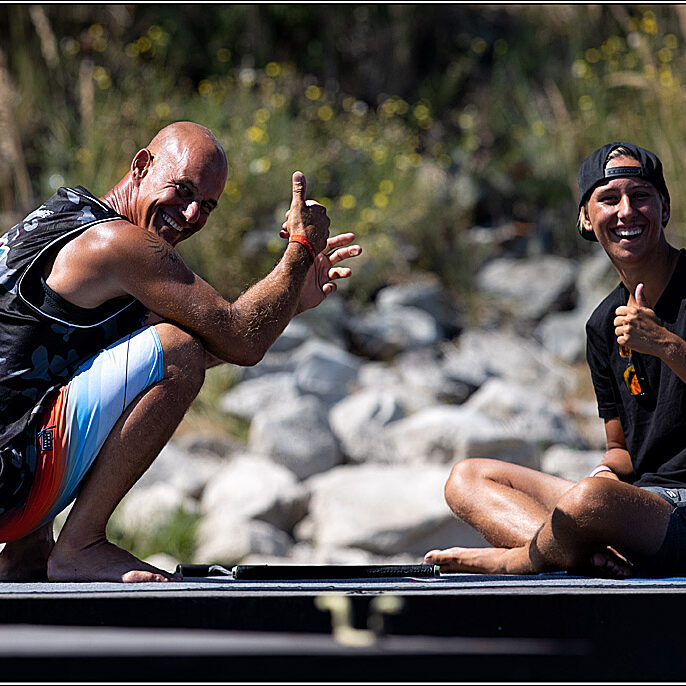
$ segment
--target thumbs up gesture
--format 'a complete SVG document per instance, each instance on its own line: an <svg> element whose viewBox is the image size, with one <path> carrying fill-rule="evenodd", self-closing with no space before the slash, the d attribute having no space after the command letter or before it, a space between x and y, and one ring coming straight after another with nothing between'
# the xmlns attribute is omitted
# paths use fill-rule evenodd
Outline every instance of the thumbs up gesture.
<svg viewBox="0 0 686 686"><path fill-rule="evenodd" d="M633 351L656 355L663 341L667 332L661 324L654 312L649 306L644 293L644 284L639 282L627 305L618 307L615 312L614 326L618 344L629 348Z"/></svg>
<svg viewBox="0 0 686 686"><path fill-rule="evenodd" d="M297 170L292 176L292 198L290 207L286 215L286 221L282 226L280 234L283 238L291 238L296 235L306 238L305 245L309 242L314 250L313 258L326 247L329 234L330 221L324 207L314 201L306 199L307 185L305 175Z"/></svg>

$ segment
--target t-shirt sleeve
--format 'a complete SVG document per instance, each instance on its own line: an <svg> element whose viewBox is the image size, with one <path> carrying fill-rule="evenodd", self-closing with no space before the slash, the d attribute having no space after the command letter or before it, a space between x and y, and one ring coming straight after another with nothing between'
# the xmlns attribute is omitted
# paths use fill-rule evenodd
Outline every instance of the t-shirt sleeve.
<svg viewBox="0 0 686 686"><path fill-rule="evenodd" d="M618 416L614 390L614 384L607 354L607 347L598 331L590 322L586 326L586 356L596 396L599 416L604 419L610 419Z"/></svg>

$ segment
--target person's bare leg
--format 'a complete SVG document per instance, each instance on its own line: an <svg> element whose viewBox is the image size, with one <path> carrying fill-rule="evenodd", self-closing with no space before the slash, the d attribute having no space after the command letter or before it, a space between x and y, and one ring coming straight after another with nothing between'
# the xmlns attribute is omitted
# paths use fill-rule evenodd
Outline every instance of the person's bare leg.
<svg viewBox="0 0 686 686"><path fill-rule="evenodd" d="M50 522L28 535L18 540L6 543L0 555L0 582L14 581L22 582L47 580L47 562L54 545L53 530L53 524Z"/></svg>
<svg viewBox="0 0 686 686"><path fill-rule="evenodd" d="M545 473L500 460L474 458L459 462L453 468L445 487L445 499L454 514L480 532L490 544L496 547L518 547L531 540L562 495L573 486L573 482Z"/></svg>
<svg viewBox="0 0 686 686"><path fill-rule="evenodd" d="M425 562L439 565L442 571L496 574L529 574L555 570L583 571L594 576L609 576L623 578L631 575L631 564L621 562L625 554L630 562L632 555L649 556L656 553L664 540L673 506L654 494L614 480L586 478L564 494L550 515L528 543L514 548L452 548L441 551L430 551L425 557ZM607 550L618 551L617 558L605 557L601 565L590 562L597 555L605 556Z"/></svg>
<svg viewBox="0 0 686 686"><path fill-rule="evenodd" d="M48 578L53 581L166 581L172 576L143 562L108 541L105 534L106 525L116 506L149 466L170 438L202 385L205 366L205 351L200 342L172 325L160 323L157 328L164 352L164 376L161 381L145 390L132 402L113 428L88 473L48 560Z"/></svg>

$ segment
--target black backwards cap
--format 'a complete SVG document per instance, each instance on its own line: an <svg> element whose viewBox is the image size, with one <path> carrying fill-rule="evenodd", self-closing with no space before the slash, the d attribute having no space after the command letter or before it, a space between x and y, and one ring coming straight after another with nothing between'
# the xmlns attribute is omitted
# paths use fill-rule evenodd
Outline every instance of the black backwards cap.
<svg viewBox="0 0 686 686"><path fill-rule="evenodd" d="M578 176L579 194L579 209L587 201L594 188L602 182L613 178L635 176L642 178L652 183L669 203L669 195L664 178L661 161L654 153L631 143L616 142L602 146L585 159L581 165ZM630 151L640 164L640 167L614 167L606 169L608 158L611 152L620 146ZM591 241L597 241L594 232L585 230L579 222L579 231L582 237Z"/></svg>

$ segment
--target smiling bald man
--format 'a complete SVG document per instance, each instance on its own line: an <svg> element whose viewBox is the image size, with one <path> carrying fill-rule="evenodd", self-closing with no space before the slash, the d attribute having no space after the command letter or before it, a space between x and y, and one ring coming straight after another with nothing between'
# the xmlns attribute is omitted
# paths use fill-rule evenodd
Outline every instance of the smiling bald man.
<svg viewBox="0 0 686 686"><path fill-rule="evenodd" d="M329 237L330 221L324 207L306 199L306 179L300 171L293 174L291 206L279 234L289 240L276 268L232 303L187 267L174 247L201 230L218 204L227 178L227 157L214 135L207 128L191 122L178 122L162 129L133 159L129 171L117 185L99 198L81 186L62 189L0 238L0 541L7 542L0 556L0 580L103 581L145 582L174 580L176 576L147 564L108 541L104 532L113 510L166 444L203 384L206 368L224 362L250 366L259 361L295 315L318 304L336 290L335 280L350 276L350 269L337 263L361 253L352 233ZM56 542L53 536L53 519L71 503L75 502Z"/></svg>

